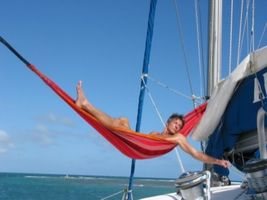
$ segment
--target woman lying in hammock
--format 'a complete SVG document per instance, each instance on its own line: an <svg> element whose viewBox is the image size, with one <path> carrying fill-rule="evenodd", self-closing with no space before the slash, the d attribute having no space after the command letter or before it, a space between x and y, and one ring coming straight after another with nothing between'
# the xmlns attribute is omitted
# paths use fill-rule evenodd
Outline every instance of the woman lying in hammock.
<svg viewBox="0 0 267 200"><path fill-rule="evenodd" d="M207 155L197 150L189 144L185 136L179 133L182 128L184 124L183 116L176 114L172 114L167 121L166 126L162 132L152 132L149 134L153 134L163 138L180 146L182 149L193 157L205 163L219 165L226 168L230 166L229 162L225 160L220 160ZM82 89L82 83L83 82L79 81L76 88L77 94L76 105L92 115L106 127L116 127L130 129L130 127L128 119L123 117L119 118L114 118L110 116L98 109L93 106L86 98Z"/></svg>

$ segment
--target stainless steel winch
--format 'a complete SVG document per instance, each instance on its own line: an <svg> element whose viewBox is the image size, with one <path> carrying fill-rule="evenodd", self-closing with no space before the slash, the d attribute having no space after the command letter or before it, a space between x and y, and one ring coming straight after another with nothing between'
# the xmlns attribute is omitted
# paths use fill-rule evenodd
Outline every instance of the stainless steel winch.
<svg viewBox="0 0 267 200"><path fill-rule="evenodd" d="M210 173L209 171L205 171L203 172L186 172L181 175L176 181L176 186L181 194L182 198L186 200L193 200L191 199L198 200L206 200L210 199ZM205 187L204 188L204 183L206 183Z"/></svg>
<svg viewBox="0 0 267 200"><path fill-rule="evenodd" d="M252 160L245 164L247 165L244 166L244 171L246 172L247 182L248 180L249 194L252 196L256 199L262 199L266 200L267 198L267 159L255 159L257 160Z"/></svg>

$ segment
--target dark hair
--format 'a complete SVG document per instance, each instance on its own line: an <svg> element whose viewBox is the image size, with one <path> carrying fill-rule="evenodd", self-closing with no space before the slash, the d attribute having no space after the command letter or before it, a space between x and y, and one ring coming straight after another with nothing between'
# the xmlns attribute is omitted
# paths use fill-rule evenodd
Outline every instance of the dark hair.
<svg viewBox="0 0 267 200"><path fill-rule="evenodd" d="M175 113L174 113L168 118L167 123L169 123L173 120L176 119L180 119L182 122L182 128L184 126L185 122L183 116L183 115Z"/></svg>

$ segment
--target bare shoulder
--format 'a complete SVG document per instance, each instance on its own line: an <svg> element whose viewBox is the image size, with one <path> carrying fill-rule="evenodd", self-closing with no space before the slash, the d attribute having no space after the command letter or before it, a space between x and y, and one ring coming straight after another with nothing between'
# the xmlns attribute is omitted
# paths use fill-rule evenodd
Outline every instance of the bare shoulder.
<svg viewBox="0 0 267 200"><path fill-rule="evenodd" d="M161 133L159 132L152 131L154 132L150 132L149 135L157 135L157 136L161 135Z"/></svg>
<svg viewBox="0 0 267 200"><path fill-rule="evenodd" d="M174 138L182 140L186 140L186 137L183 135L179 133L177 133L177 134L169 136L170 138Z"/></svg>
<svg viewBox="0 0 267 200"><path fill-rule="evenodd" d="M183 135L179 133L175 135L175 136L179 142L180 144L182 142L183 143L187 141L186 137Z"/></svg>
<svg viewBox="0 0 267 200"><path fill-rule="evenodd" d="M166 137L165 135L166 140L177 143L178 144L185 143L186 141L186 137L181 134L176 134L174 135L170 135Z"/></svg>

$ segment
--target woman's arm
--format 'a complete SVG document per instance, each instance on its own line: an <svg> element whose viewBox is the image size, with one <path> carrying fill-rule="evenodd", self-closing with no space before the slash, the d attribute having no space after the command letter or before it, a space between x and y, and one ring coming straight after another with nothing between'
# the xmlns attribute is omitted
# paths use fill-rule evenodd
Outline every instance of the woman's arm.
<svg viewBox="0 0 267 200"><path fill-rule="evenodd" d="M205 163L212 164L214 164L222 166L226 168L230 166L230 164L228 161L224 160L217 159L213 157L207 155L199 151L198 151L190 145L184 136L180 134L177 134L177 135L169 137L168 137L165 139L171 142L177 143L182 149L193 157Z"/></svg>

